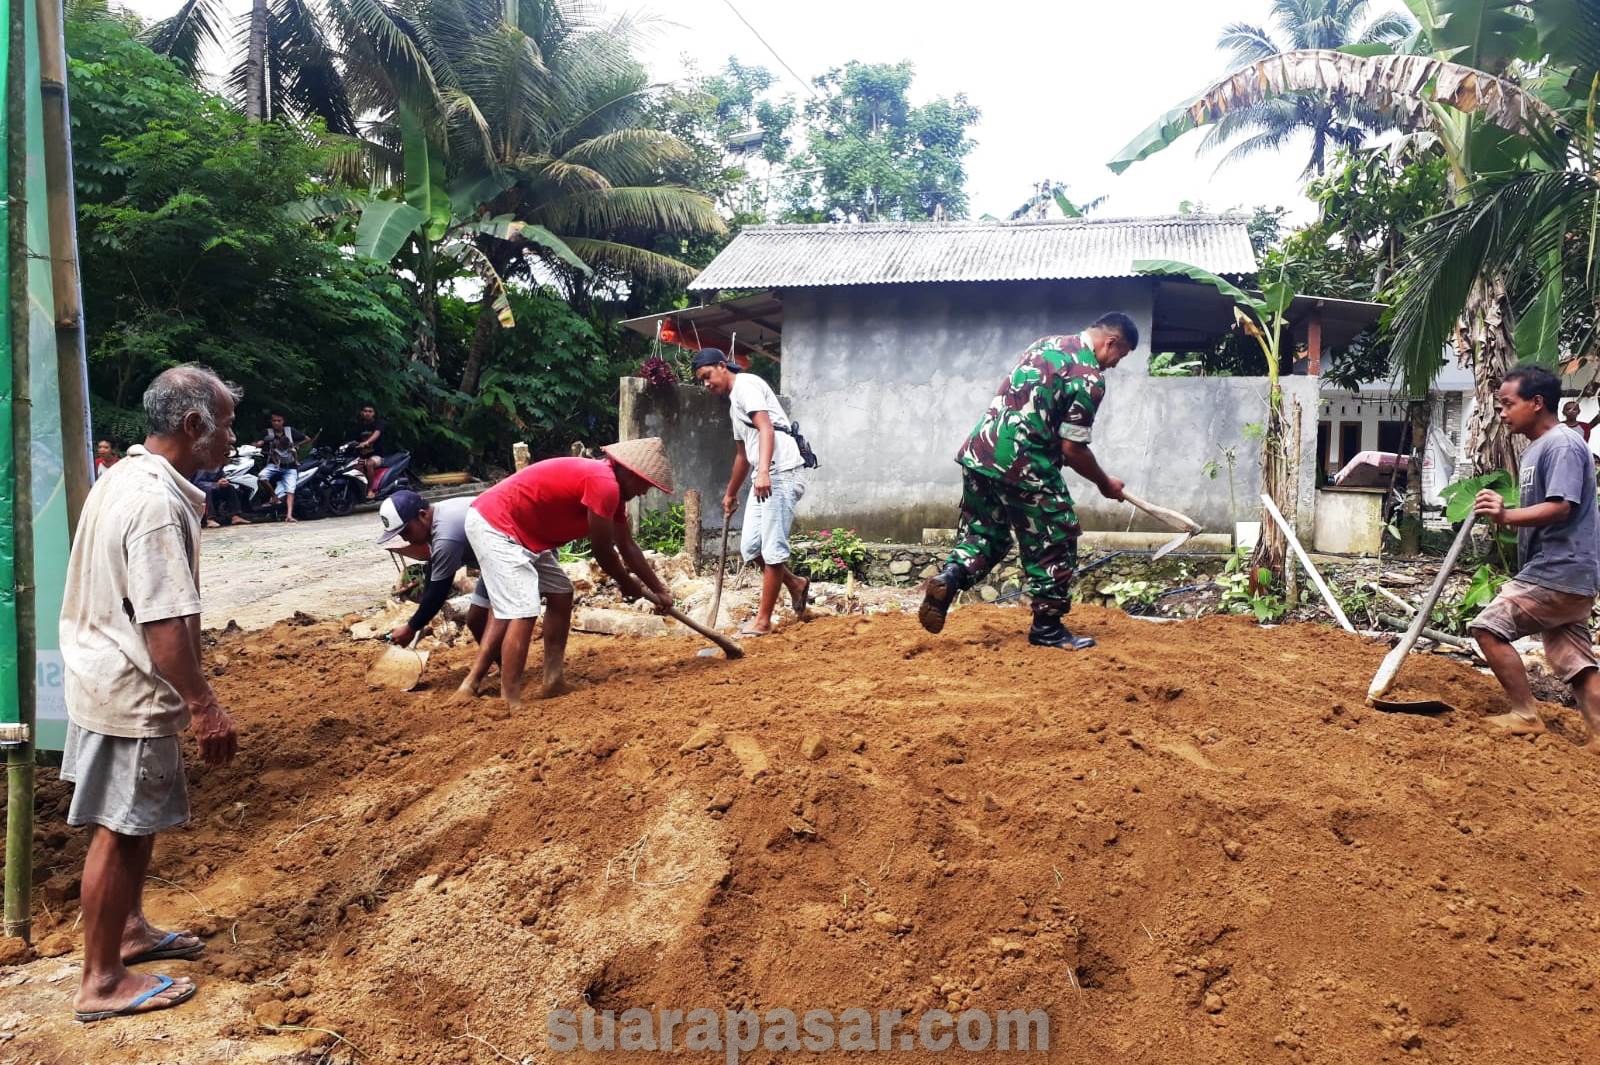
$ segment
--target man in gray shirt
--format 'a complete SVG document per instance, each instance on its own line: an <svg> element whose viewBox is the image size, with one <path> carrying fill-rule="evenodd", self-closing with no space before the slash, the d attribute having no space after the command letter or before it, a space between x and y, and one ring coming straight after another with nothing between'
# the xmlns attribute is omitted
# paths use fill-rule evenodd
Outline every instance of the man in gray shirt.
<svg viewBox="0 0 1600 1065"><path fill-rule="evenodd" d="M1560 380L1539 367L1520 366L1507 374L1497 393L1500 419L1513 431L1534 441L1521 460L1519 471L1520 507L1508 508L1498 493L1487 489L1476 496L1474 512L1493 523L1517 528L1520 569L1469 627L1511 702L1511 712L1487 718L1487 723L1514 736L1545 732L1522 661L1511 643L1517 639L1539 632L1550 669L1573 688L1590 733L1586 749L1600 754L1600 673L1588 623L1600 586L1600 517L1596 508L1596 469L1593 455L1580 434L1558 423Z"/></svg>
<svg viewBox="0 0 1600 1065"><path fill-rule="evenodd" d="M379 508L379 517L384 530L377 543L383 545L399 536L406 544L388 548L398 554L429 563L427 578L418 607L410 619L391 631L391 641L400 646L407 646L438 612L452 592L456 573L464 565L477 569L478 564L466 535L464 521L476 497L463 497L445 500L429 505L416 492L401 490L388 497ZM467 618L467 625L475 640L481 641L490 611L486 590L480 578L473 595Z"/></svg>

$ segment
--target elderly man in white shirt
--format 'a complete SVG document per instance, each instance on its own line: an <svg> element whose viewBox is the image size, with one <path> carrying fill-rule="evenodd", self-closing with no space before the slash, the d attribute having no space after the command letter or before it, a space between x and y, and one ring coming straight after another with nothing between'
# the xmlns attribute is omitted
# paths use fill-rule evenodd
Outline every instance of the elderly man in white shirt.
<svg viewBox="0 0 1600 1065"><path fill-rule="evenodd" d="M235 727L203 674L200 649L199 542L204 493L191 483L197 470L222 465L234 441L232 426L238 393L205 368L179 365L159 375L143 395L150 435L96 482L81 513L69 563L59 631L65 667L69 725L60 776L75 785L67 822L93 828L80 889L85 941L81 984L74 1003L75 1019L86 1022L174 1007L195 995L194 981L129 969L142 962L193 957L205 950L202 940L188 932L156 930L143 915L142 892L157 833L188 821L189 809L179 733L191 729L207 764L228 763L236 749Z"/></svg>

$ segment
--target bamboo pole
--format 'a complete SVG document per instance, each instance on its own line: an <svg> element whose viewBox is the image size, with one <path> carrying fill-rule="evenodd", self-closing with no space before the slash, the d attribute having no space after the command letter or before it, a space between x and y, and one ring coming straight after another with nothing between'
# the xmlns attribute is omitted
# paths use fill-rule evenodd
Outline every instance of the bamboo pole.
<svg viewBox="0 0 1600 1065"><path fill-rule="evenodd" d="M26 187L26 81L25 0L0 0L5 7L7 34L5 90L7 227L7 267L12 369L14 508L13 517L18 709L23 741L7 746L8 807L4 883L4 934L31 940L31 905L33 829L36 624L33 579L33 510L31 484L31 414Z"/></svg>
<svg viewBox="0 0 1600 1065"><path fill-rule="evenodd" d="M45 182L48 216L64 471L69 535L75 535L77 520L92 483L92 442L77 240L62 4L57 0L36 0L44 146Z"/></svg>

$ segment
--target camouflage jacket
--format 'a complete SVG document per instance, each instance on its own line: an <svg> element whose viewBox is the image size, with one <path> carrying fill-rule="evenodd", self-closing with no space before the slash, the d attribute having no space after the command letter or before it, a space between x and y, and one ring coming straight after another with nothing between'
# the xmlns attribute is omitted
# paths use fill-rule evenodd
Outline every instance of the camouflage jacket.
<svg viewBox="0 0 1600 1065"><path fill-rule="evenodd" d="M966 468L1030 490L1066 494L1062 468L1061 440L1089 443L1093 421L1104 394L1103 371L1079 334L1044 337L1030 346L1002 384L988 410L956 456L959 464Z"/></svg>

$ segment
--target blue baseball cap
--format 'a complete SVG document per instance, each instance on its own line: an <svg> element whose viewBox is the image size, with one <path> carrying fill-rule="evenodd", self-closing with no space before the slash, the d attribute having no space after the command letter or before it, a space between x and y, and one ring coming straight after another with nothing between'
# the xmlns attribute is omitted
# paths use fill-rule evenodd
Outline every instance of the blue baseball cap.
<svg viewBox="0 0 1600 1065"><path fill-rule="evenodd" d="M384 531L377 540L378 544L386 543L399 534L404 525L416 518L428 505L417 492L401 489L385 499L379 509L379 517Z"/></svg>

